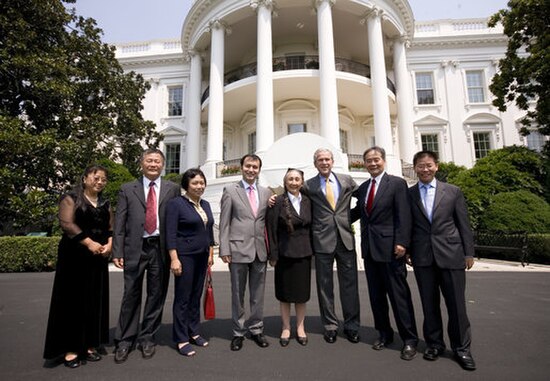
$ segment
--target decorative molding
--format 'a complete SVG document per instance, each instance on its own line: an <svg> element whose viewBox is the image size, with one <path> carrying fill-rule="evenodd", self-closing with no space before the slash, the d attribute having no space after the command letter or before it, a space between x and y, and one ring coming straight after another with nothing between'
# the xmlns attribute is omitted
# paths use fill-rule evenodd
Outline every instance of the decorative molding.
<svg viewBox="0 0 550 381"><path fill-rule="evenodd" d="M377 6L373 6L372 8L368 10L360 16L360 18L359 22L362 26L366 24L368 19L371 18L382 17L384 13L383 9Z"/></svg>
<svg viewBox="0 0 550 381"><path fill-rule="evenodd" d="M206 32L210 33L215 29L223 29L226 35L231 35L232 31L232 30L228 24L221 20L216 18L212 20L208 23L208 27L206 28Z"/></svg>

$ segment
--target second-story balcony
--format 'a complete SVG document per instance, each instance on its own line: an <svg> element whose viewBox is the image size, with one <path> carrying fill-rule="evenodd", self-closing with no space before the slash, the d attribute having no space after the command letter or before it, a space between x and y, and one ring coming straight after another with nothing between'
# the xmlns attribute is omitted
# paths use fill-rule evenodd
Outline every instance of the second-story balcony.
<svg viewBox="0 0 550 381"><path fill-rule="evenodd" d="M299 56L291 56L277 57L273 58L273 72L293 70L319 70L319 57L315 55L301 55ZM365 64L342 58L336 58L335 63L336 71L354 74L370 79L371 78L370 67ZM257 75L257 63L253 62L242 66L228 72L224 76L224 86ZM394 83L387 77L387 87L394 95L396 91ZM200 103L204 103L209 98L209 87L207 87L203 93Z"/></svg>

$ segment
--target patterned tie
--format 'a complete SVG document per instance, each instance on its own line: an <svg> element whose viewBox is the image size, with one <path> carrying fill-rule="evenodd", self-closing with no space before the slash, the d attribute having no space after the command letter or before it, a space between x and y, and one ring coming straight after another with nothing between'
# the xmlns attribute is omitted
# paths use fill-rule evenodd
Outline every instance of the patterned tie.
<svg viewBox="0 0 550 381"><path fill-rule="evenodd" d="M253 186L249 186L248 189L249 190L248 195L249 202L254 216L258 215L257 214L257 210L258 208L255 193L255 191Z"/></svg>
<svg viewBox="0 0 550 381"><path fill-rule="evenodd" d="M371 182L371 185L367 199L366 208L368 214L370 215L370 214L372 210L373 202L375 194L376 186L376 182L374 178L373 178Z"/></svg>
<svg viewBox="0 0 550 381"><path fill-rule="evenodd" d="M157 204L155 186L154 181L149 183L150 188L147 196L146 205L145 223L144 227L147 234L152 234L156 230L157 220Z"/></svg>
<svg viewBox="0 0 550 381"><path fill-rule="evenodd" d="M336 204L333 190L331 184L330 180L327 177L326 182L326 198L333 210L335 209Z"/></svg>

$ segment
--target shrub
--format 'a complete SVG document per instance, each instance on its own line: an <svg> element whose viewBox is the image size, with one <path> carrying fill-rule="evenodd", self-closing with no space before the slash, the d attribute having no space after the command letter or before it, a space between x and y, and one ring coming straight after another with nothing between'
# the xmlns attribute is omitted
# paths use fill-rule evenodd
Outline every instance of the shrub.
<svg viewBox="0 0 550 381"><path fill-rule="evenodd" d="M485 230L521 230L530 233L550 233L550 205L542 198L534 194L524 190L501 193L495 195L490 198L490 202L487 208L481 216L479 223L480 227Z"/></svg>
<svg viewBox="0 0 550 381"><path fill-rule="evenodd" d="M34 272L51 271L55 269L57 258L57 250L60 237L0 237L0 272Z"/></svg>
<svg viewBox="0 0 550 381"><path fill-rule="evenodd" d="M534 263L550 265L550 234L530 234L528 237L528 252L527 261L530 263Z"/></svg>

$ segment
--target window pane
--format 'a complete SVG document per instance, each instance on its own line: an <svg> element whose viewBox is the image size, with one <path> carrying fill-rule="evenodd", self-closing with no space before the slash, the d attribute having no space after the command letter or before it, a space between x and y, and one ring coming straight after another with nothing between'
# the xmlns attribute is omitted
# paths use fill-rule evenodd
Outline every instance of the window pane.
<svg viewBox="0 0 550 381"><path fill-rule="evenodd" d="M298 55L294 56L287 56L286 59L286 68L287 70L300 69L304 69L305 67L305 56L303 55Z"/></svg>
<svg viewBox="0 0 550 381"><path fill-rule="evenodd" d="M416 76L416 80L417 98L418 104L434 104L434 95L433 86L432 73L416 73L415 78Z"/></svg>
<svg viewBox="0 0 550 381"><path fill-rule="evenodd" d="M168 116L182 116L182 107L183 91L183 87L174 87L169 89L168 112Z"/></svg>
<svg viewBox="0 0 550 381"><path fill-rule="evenodd" d="M470 103L483 103L485 100L484 92L483 73L482 71L466 71L466 77L468 94L468 98Z"/></svg>
<svg viewBox="0 0 550 381"><path fill-rule="evenodd" d="M490 137L490 133L486 132L477 132L473 134L475 157L476 159L480 159L484 157L488 154L491 149Z"/></svg>
<svg viewBox="0 0 550 381"><path fill-rule="evenodd" d="M542 149L545 143L544 138L544 136L537 131L530 131L530 134L526 136L526 139L527 147L537 152L542 152Z"/></svg>
<svg viewBox="0 0 550 381"><path fill-rule="evenodd" d="M165 148L166 152L165 151L166 161L166 170L165 168L166 173L180 173L180 156L181 144L166 144Z"/></svg>
<svg viewBox="0 0 550 381"><path fill-rule="evenodd" d="M306 132L306 124L302 123L292 123L287 125L288 134L298 133L301 132Z"/></svg>
<svg viewBox="0 0 550 381"><path fill-rule="evenodd" d="M256 149L256 132L253 132L248 135L248 153L255 153Z"/></svg>
<svg viewBox="0 0 550 381"><path fill-rule="evenodd" d="M348 153L348 132L344 130L340 129L340 142L341 148L343 153Z"/></svg>
<svg viewBox="0 0 550 381"><path fill-rule="evenodd" d="M422 150L427 150L432 151L438 154L439 156L439 149L438 134L422 134L421 137L422 146Z"/></svg>

